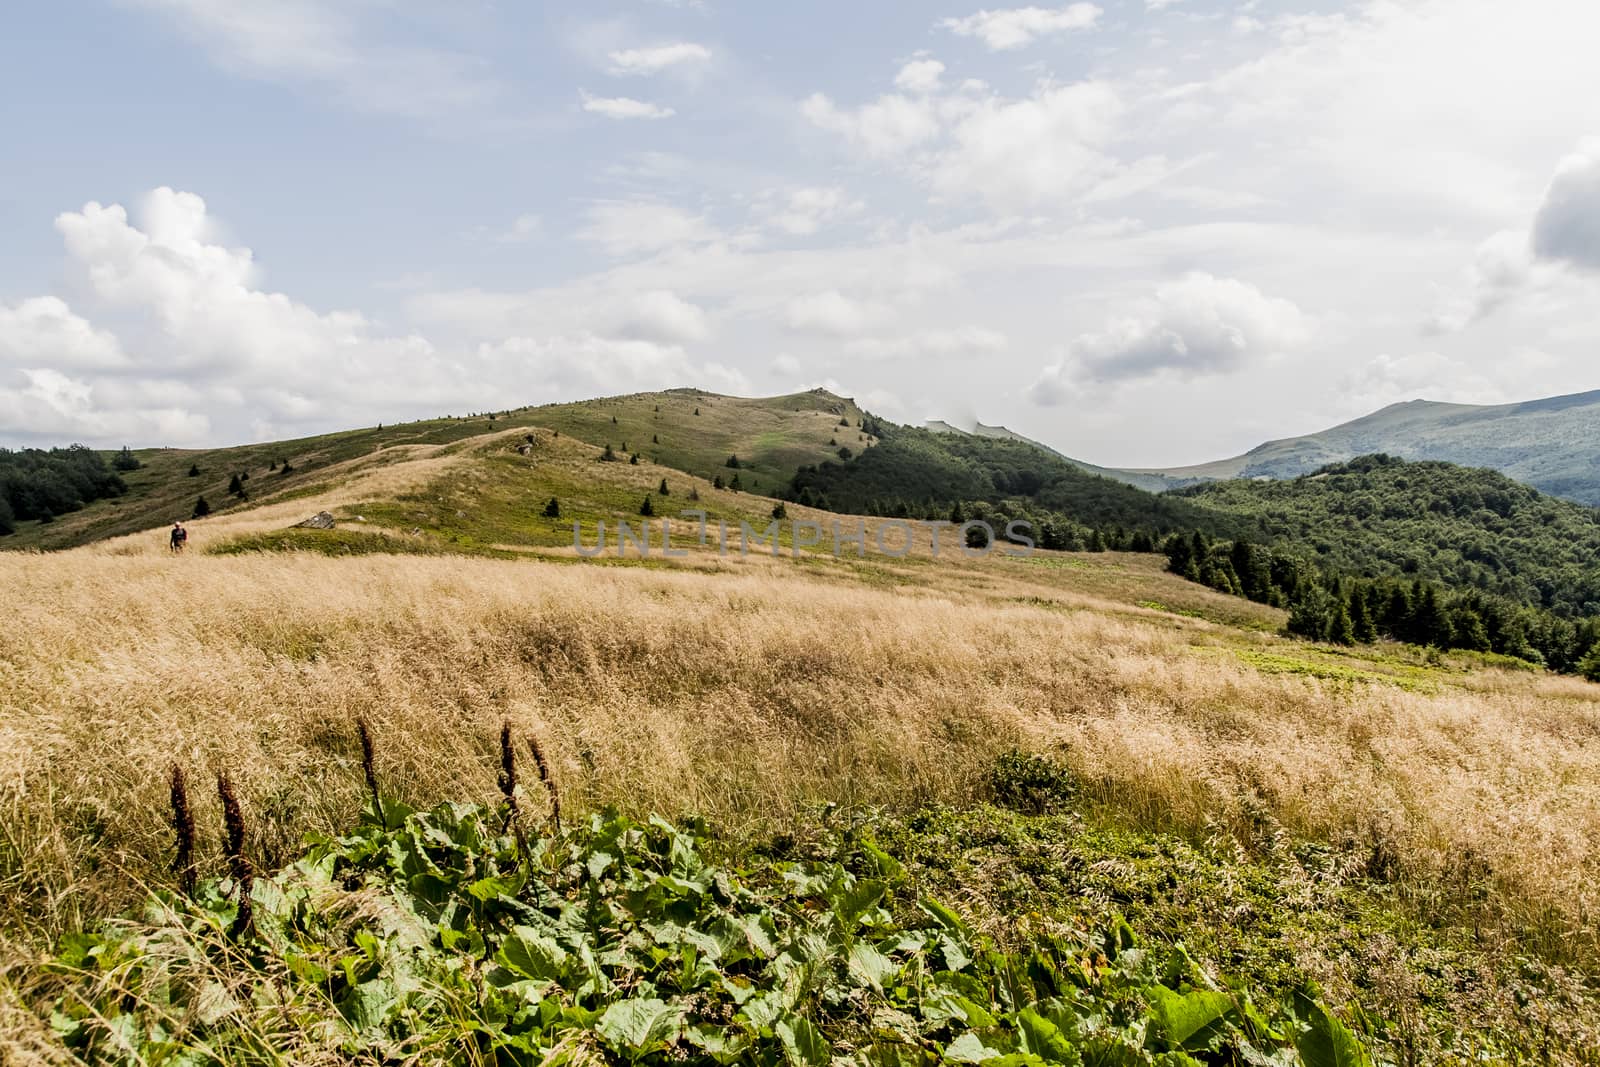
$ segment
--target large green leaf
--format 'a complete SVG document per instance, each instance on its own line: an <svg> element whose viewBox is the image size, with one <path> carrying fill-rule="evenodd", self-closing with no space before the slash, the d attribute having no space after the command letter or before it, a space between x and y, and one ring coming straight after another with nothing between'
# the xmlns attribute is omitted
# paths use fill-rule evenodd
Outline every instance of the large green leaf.
<svg viewBox="0 0 1600 1067"><path fill-rule="evenodd" d="M1176 1049L1197 1050L1206 1048L1211 1036L1235 1008L1232 998L1223 993L1206 990L1196 990L1186 994L1180 994L1157 984L1146 991L1151 1016L1163 1037Z"/></svg>
<svg viewBox="0 0 1600 1067"><path fill-rule="evenodd" d="M1302 1006L1306 1016L1306 1026L1296 1038L1296 1047L1306 1067L1369 1067L1370 1061L1359 1042L1343 1023L1326 1010L1324 1006L1314 1001L1302 1000Z"/></svg>
<svg viewBox="0 0 1600 1067"><path fill-rule="evenodd" d="M664 1049L669 1038L675 1034L684 1011L682 1005L670 1005L660 999L639 998L619 1001L607 1008L596 1025L596 1032L611 1045L614 1050L635 1059L654 1051Z"/></svg>
<svg viewBox="0 0 1600 1067"><path fill-rule="evenodd" d="M831 1060L831 1048L821 1033L811 1021L797 1014L788 1014L775 1023L773 1029L783 1046L786 1058L791 1067L827 1067Z"/></svg>

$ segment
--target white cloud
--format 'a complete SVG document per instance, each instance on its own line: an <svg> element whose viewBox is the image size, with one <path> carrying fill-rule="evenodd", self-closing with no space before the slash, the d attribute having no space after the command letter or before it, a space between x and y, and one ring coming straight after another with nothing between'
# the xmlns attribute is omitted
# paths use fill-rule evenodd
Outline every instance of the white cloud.
<svg viewBox="0 0 1600 1067"><path fill-rule="evenodd" d="M1170 371L1186 377L1236 371L1256 361L1295 348L1310 338L1311 320L1293 302L1267 296L1248 283L1197 272L1158 289L1153 300L1129 315L1110 321L1102 331L1081 335L1071 343L1067 357L1050 366L1029 390L1035 402L1046 405L1061 402L1086 381L1110 381L1143 378Z"/></svg>
<svg viewBox="0 0 1600 1067"><path fill-rule="evenodd" d="M1584 140L1578 149L1561 160L1534 221L1532 235L1533 250L1541 257L1592 270L1600 270L1600 137Z"/></svg>
<svg viewBox="0 0 1600 1067"><path fill-rule="evenodd" d="M381 20L361 21L362 5L329 3L324 0L275 0L271 3L241 3L224 0L121 0L125 4L165 16L179 31L199 45L217 66L240 75L328 91L359 110L433 119L490 103L499 93L497 85L482 76L480 65L464 55L413 43L393 44L383 41Z"/></svg>
<svg viewBox="0 0 1600 1067"><path fill-rule="evenodd" d="M910 357L948 358L993 355L1005 350L1009 341L1003 333L983 327L963 327L952 329L927 329L903 336L860 338L845 344L845 353L870 359L894 359Z"/></svg>
<svg viewBox="0 0 1600 1067"><path fill-rule="evenodd" d="M1183 2L1183 0L1145 0L1145 5L1148 11L1160 11L1176 5Z"/></svg>
<svg viewBox="0 0 1600 1067"><path fill-rule="evenodd" d="M1498 404L1510 399L1505 383L1495 381L1469 364L1433 350L1396 356L1381 354L1355 370L1342 382L1342 390L1354 410L1371 411L1395 403L1418 399L1455 403Z"/></svg>
<svg viewBox="0 0 1600 1067"><path fill-rule="evenodd" d="M960 36L979 38L992 51L1009 50L1024 47L1041 37L1052 34L1087 29L1095 25L1102 13L1102 9L1092 3L1080 2L1053 9L1034 7L980 11L972 16L942 19L937 25Z"/></svg>
<svg viewBox="0 0 1600 1067"><path fill-rule="evenodd" d="M475 353L477 370L492 380L539 381L545 394L577 397L615 394L618 382L626 382L629 389L646 390L694 385L718 391L748 393L750 384L742 372L717 363L694 363L680 346L639 339L606 338L583 330L572 334L547 337L514 337L480 345Z"/></svg>
<svg viewBox="0 0 1600 1067"><path fill-rule="evenodd" d="M1124 108L1115 90L1106 83L1089 81L1063 86L1042 86L1030 97L1012 101L989 97L977 104L951 127L949 145L933 166L933 186L943 194L961 197L981 197L1004 211L1082 194L1119 173L1119 162L1105 150Z"/></svg>
<svg viewBox="0 0 1600 1067"><path fill-rule="evenodd" d="M784 310L784 324L791 330L838 336L850 336L875 327L887 318L887 310L878 304L850 298L834 289L794 297L788 302Z"/></svg>
<svg viewBox="0 0 1600 1067"><path fill-rule="evenodd" d="M894 82L896 88L913 93L930 93L940 88L940 78L946 68L942 62L932 59L917 59L903 65Z"/></svg>
<svg viewBox="0 0 1600 1067"><path fill-rule="evenodd" d="M629 337L672 343L680 343L704 341L712 334L707 313L700 307L666 290L655 290L642 293L633 299L631 309L622 324L620 332Z"/></svg>
<svg viewBox="0 0 1600 1067"><path fill-rule="evenodd" d="M601 115L614 120L643 119L651 120L668 118L676 113L673 108L646 101L625 97L596 97L584 92L582 96L584 111Z"/></svg>
<svg viewBox="0 0 1600 1067"><path fill-rule="evenodd" d="M1434 314L1427 325L1429 331L1448 333L1459 331L1487 316L1511 300L1531 282L1533 266L1526 232L1507 231L1495 235L1480 245L1465 274L1466 295L1449 298Z"/></svg>
<svg viewBox="0 0 1600 1067"><path fill-rule="evenodd" d="M839 109L825 94L816 93L801 103L802 114L819 128L842 135L872 156L881 158L897 155L934 139L940 134L940 122L933 105L925 98L912 98L898 94L890 94L852 111Z"/></svg>
<svg viewBox="0 0 1600 1067"><path fill-rule="evenodd" d="M95 328L91 323L74 313L64 301L54 296L42 296L25 299L15 306L0 305L0 365L100 370L124 367L128 361L117 338L109 332Z"/></svg>
<svg viewBox="0 0 1600 1067"><path fill-rule="evenodd" d="M611 51L608 55L611 73L618 76L653 75L675 67L702 65L711 59L711 50L700 44L688 42L680 42L662 45Z"/></svg>
<svg viewBox="0 0 1600 1067"><path fill-rule="evenodd" d="M816 233L824 224L842 216L857 213L863 208L861 202L850 200L844 187L840 186L804 187L788 191L781 204L769 208L766 217L768 224L785 233L795 236L806 236Z"/></svg>
<svg viewBox="0 0 1600 1067"><path fill-rule="evenodd" d="M715 240L719 233L701 216L697 216L671 205L651 200L608 200L594 203L586 210L587 224L577 233L581 238L596 244L613 256L631 256L651 253L678 246Z"/></svg>

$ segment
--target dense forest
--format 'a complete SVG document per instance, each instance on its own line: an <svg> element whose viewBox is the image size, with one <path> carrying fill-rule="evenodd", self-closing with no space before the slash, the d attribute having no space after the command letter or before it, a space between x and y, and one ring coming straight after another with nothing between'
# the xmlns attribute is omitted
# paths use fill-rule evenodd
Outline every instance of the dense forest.
<svg viewBox="0 0 1600 1067"><path fill-rule="evenodd" d="M1151 538L1177 530L1203 529L1217 536L1240 536L1254 531L1257 525L1246 517L1206 509L1177 497L1156 495L1087 472L1028 443L1012 440L936 433L922 429L876 423L880 443L848 458L799 468L782 496L793 502L846 513L943 520L958 504L981 518L987 513L1034 520L1036 529L1053 520L1064 529L1101 532L1103 537L1114 537L1114 531L1143 532Z"/></svg>
<svg viewBox="0 0 1600 1067"><path fill-rule="evenodd" d="M1411 462L1376 454L1324 468L1316 473L1285 481L1231 481L1193 487L1174 494L1195 505L1254 521L1262 531L1259 540L1299 552L1325 569L1343 575L1417 578L1438 582L1456 590L1481 592L1571 617L1600 615L1600 510L1552 498L1490 470L1463 468L1436 462Z"/></svg>
<svg viewBox="0 0 1600 1067"><path fill-rule="evenodd" d="M56 516L79 509L93 500L123 495L127 484L101 453L81 445L73 445L65 448L8 450L0 448L0 535L12 532L16 520L53 520ZM135 469L139 464L126 449L113 461L118 469Z"/></svg>

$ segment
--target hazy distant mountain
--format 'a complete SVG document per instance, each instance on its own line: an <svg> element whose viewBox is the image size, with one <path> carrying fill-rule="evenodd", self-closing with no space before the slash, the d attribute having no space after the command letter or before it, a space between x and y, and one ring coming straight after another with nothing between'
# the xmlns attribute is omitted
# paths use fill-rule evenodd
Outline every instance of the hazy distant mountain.
<svg viewBox="0 0 1600 1067"><path fill-rule="evenodd" d="M1383 452L1410 460L1438 460L1463 466L1491 468L1543 492L1600 507L1600 390L1592 392L1505 405L1483 406L1441 403L1421 400L1395 404L1374 413L1318 433L1265 443L1238 457L1205 464L1165 469L1136 469L1112 473L1134 484L1146 485L1145 479L1156 477L1173 486L1227 478L1290 478L1361 455Z"/></svg>

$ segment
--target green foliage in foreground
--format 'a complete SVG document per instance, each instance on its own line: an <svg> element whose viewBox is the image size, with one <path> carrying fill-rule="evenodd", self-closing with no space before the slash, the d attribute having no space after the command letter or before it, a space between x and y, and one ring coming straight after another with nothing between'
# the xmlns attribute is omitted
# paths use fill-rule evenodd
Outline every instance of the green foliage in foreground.
<svg viewBox="0 0 1600 1067"><path fill-rule="evenodd" d="M96 1063L275 1063L313 1049L364 1062L611 1063L896 1064L1297 1064L1336 1067L1370 1062L1352 1034L1304 990L1284 1004L1256 1004L1242 988L1216 983L1180 949L1142 948L1120 918L1099 935L1014 931L1011 951L999 951L950 909L930 899L908 899L903 869L867 838L856 838L857 863L763 861L744 871L711 862L705 828L598 815L576 830L531 841L505 831L509 811L454 804L415 814L391 803L346 838L313 840L301 860L254 887L251 928L235 939L237 885L226 882L201 887L194 902L156 896L143 919L68 940L53 968L65 986L51 1010L56 1031L73 1052Z"/></svg>

